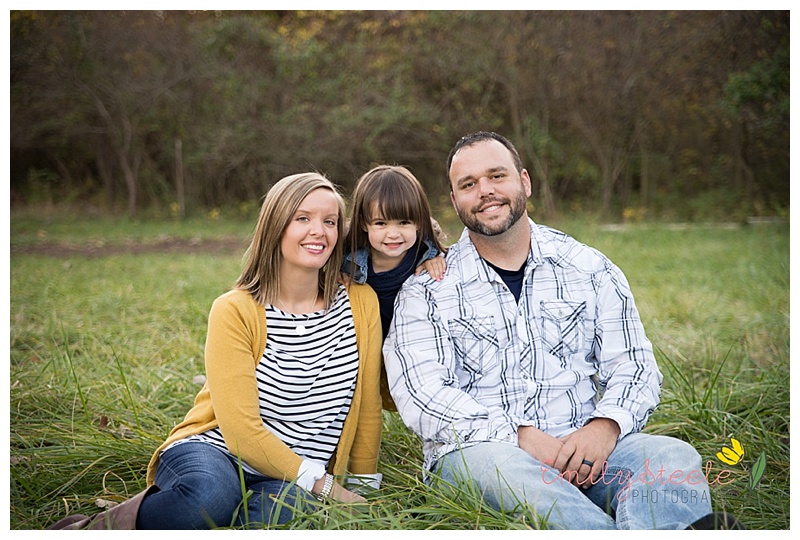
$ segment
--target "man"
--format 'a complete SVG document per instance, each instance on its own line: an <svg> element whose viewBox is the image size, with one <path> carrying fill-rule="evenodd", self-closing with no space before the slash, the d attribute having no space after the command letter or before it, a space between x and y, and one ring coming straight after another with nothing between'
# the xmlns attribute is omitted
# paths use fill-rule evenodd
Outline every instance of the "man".
<svg viewBox="0 0 800 540"><path fill-rule="evenodd" d="M496 509L517 514L532 510L544 527L564 529L726 528L736 523L717 523L721 517L712 513L708 483L701 468L701 457L691 445L673 438L640 433L658 403L662 379L624 275L604 255L557 231L535 224L525 213L532 182L511 142L496 133L480 132L462 138L450 152L447 165L453 206L466 229L447 255L445 277L438 283L424 274L408 280L397 298L393 322L383 348L392 396L405 423L422 438L428 480L459 491L469 483Z"/></svg>

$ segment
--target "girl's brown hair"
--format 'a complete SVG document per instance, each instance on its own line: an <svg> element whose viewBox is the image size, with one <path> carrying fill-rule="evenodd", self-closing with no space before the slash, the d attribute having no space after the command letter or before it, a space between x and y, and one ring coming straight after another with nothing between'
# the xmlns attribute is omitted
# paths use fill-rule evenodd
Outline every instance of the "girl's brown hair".
<svg viewBox="0 0 800 540"><path fill-rule="evenodd" d="M283 178L274 184L265 196L251 242L244 256L245 260L243 270L235 285L237 289L247 290L259 304L275 304L280 286L280 266L283 259L280 244L284 232L301 203L315 189L327 189L335 195L338 205L337 241L328 260L319 273L319 288L328 308L333 303L338 285L343 255L344 222L345 204L335 185L319 173L302 173Z"/></svg>

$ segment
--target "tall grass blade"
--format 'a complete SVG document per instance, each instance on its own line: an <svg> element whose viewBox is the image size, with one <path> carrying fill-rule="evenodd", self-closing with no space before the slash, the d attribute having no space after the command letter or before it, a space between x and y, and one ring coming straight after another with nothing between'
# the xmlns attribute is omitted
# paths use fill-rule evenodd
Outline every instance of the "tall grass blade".
<svg viewBox="0 0 800 540"><path fill-rule="evenodd" d="M130 403L130 406L133 412L137 427L141 432L142 428L140 420L137 402L133 396L122 366L116 351L112 348L112 354L118 369L124 387Z"/></svg>
<svg viewBox="0 0 800 540"><path fill-rule="evenodd" d="M64 347L64 354L68 363L70 371L73 377L86 419L87 423L91 423L91 417L88 410L87 400L84 394L82 387L78 378L72 358L66 332L62 322L61 327L62 336Z"/></svg>

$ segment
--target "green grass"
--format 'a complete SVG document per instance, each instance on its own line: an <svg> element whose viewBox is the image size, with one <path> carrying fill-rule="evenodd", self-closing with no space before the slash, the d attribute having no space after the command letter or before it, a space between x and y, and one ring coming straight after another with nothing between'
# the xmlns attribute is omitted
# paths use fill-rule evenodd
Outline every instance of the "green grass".
<svg viewBox="0 0 800 540"><path fill-rule="evenodd" d="M231 286L240 269L241 254L151 254L60 258L12 253L10 266L9 399L10 435L10 529L42 529L70 512L96 513L95 499L122 500L144 488L145 469L153 450L188 410L199 387L192 378L203 373L203 348L208 310L213 299ZM712 485L714 507L735 513L750 529L788 529L789 521L789 225L748 227L733 230L700 228L678 231L654 224L611 233L591 223L566 222L557 226L610 256L626 272L665 377L661 403L646 431L672 435L691 442L712 465L712 479L723 469L731 470L728 485ZM370 496L368 506L355 515L320 506L290 525L294 528L409 529L511 529L535 527L532 517L508 517L486 508L475 493L449 499L430 492L421 481L421 445L395 414L384 413L384 435L379 468L384 474L384 488ZM50 216L42 219L31 213L11 216L11 243L19 245L54 240L68 243L151 241L164 234L180 238L248 235L250 222L200 219L190 222L135 222ZM723 466L714 455L733 435L746 447L743 461L735 466ZM748 474L761 451L768 461L760 484L748 490Z"/></svg>

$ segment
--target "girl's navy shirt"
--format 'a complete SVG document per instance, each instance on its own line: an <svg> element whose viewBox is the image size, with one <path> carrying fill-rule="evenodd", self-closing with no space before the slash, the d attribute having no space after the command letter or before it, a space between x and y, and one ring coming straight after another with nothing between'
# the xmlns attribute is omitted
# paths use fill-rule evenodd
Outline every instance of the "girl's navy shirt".
<svg viewBox="0 0 800 540"><path fill-rule="evenodd" d="M413 274L417 264L417 258L419 243L407 251L401 263L393 269L385 272L375 272L370 258L368 262L367 282L373 289L378 296L383 335L385 340L393 316L394 302L397 295L405 280Z"/></svg>

